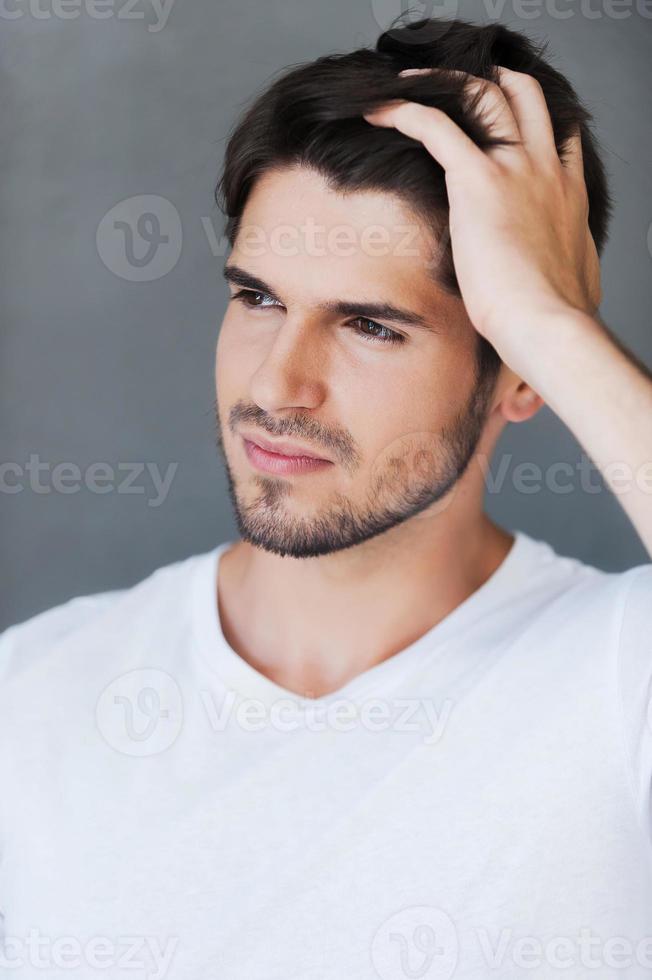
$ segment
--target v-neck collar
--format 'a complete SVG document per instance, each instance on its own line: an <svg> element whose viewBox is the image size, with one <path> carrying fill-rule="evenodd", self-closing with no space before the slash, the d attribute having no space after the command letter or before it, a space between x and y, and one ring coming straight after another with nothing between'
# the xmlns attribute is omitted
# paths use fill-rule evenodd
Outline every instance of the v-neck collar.
<svg viewBox="0 0 652 980"><path fill-rule="evenodd" d="M364 699L390 689L415 667L420 665L426 651L435 656L456 633L459 627L470 620L475 621L511 588L518 588L523 582L523 572L530 562L538 557L542 548L550 548L546 543L533 538L519 530L513 530L514 540L507 555L487 580L433 627L402 650L383 661L363 671L337 690L317 698L306 697L282 687L249 664L226 641L221 623L217 599L220 562L222 555L237 542L230 540L222 543L210 552L200 556L193 585L193 613L195 641L204 660L228 688L247 698L259 700L268 705L288 699L297 707L321 707L343 699L358 703Z"/></svg>

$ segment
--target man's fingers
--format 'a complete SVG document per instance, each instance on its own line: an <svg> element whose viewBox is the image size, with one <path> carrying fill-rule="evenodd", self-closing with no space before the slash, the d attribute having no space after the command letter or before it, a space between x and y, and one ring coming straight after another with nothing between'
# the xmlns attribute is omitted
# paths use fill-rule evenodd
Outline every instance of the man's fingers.
<svg viewBox="0 0 652 980"><path fill-rule="evenodd" d="M486 155L480 149L445 112L436 108L405 100L395 100L385 106L364 115L365 119L372 124L387 127L394 127L405 135L421 142L428 151L441 165L445 171L461 172L469 167L481 165L484 161Z"/></svg>
<svg viewBox="0 0 652 980"><path fill-rule="evenodd" d="M432 73L432 68L420 68L422 69L415 68L412 69L405 69L400 71L399 74L401 76L408 76L412 75Z"/></svg>
<svg viewBox="0 0 652 980"><path fill-rule="evenodd" d="M464 78L466 82L466 90L469 95L479 96L476 102L476 110L490 127L491 135L509 140L515 144L521 144L522 138L518 124L506 95L499 86L486 79L456 69L428 68L426 69L405 69L398 74L404 77L419 74L447 73ZM502 147L501 155L511 147ZM491 155L496 152L493 148L487 151Z"/></svg>
<svg viewBox="0 0 652 980"><path fill-rule="evenodd" d="M540 161L558 165L559 159L556 148L553 127L543 91L538 81L531 75L498 66L499 82L498 86L465 72L454 69L429 68L423 69L408 69L398 73L402 76L432 72L447 71L456 75L467 76L470 91L480 88L483 93L477 107L491 124L495 134L518 142L534 162ZM577 147L569 146L568 157L569 167L578 171ZM504 149L500 155L504 159Z"/></svg>
<svg viewBox="0 0 652 980"><path fill-rule="evenodd" d="M553 128L544 94L540 84L534 77L526 73L517 72L500 66L498 69L501 88L505 94L517 123L525 150L536 161L560 162L556 149Z"/></svg>

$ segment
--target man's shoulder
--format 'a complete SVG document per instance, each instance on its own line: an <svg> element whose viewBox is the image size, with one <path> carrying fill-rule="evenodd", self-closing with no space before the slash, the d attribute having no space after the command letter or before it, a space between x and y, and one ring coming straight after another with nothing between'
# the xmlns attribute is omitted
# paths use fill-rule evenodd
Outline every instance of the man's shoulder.
<svg viewBox="0 0 652 980"><path fill-rule="evenodd" d="M613 598L620 597L631 589L637 587L645 590L652 580L652 561L643 562L622 571L609 571L579 557L569 555L548 542L520 532L527 545L527 558L530 563L529 571L534 582L544 587L558 584L562 593L575 593L579 596L596 597L601 594L606 595L610 594Z"/></svg>
<svg viewBox="0 0 652 980"><path fill-rule="evenodd" d="M568 556L543 542L536 542L541 545L539 561L533 564L530 580L534 594L540 598L541 611L557 629L571 632L596 631L606 645L617 648L634 643L648 646L652 630L652 561L643 562L624 570L608 571L580 558ZM628 626L634 620L639 628L635 631Z"/></svg>
<svg viewBox="0 0 652 980"><path fill-rule="evenodd" d="M214 550L196 554L158 567L130 586L73 597L9 627L0 634L0 684L30 669L54 651L77 647L81 644L94 647L138 631L142 624L164 623L165 617L173 618L176 611L182 608L192 580L197 571L208 564L215 552Z"/></svg>
<svg viewBox="0 0 652 980"><path fill-rule="evenodd" d="M514 617L519 620L526 619L531 627L544 635L575 636L589 633L602 643L613 646L617 641L622 621L636 611L638 620L647 623L648 634L652 633L652 562L643 562L624 570L607 570L579 557L570 555L548 542L521 532L521 551L512 564L512 575L508 579L502 608L509 605Z"/></svg>

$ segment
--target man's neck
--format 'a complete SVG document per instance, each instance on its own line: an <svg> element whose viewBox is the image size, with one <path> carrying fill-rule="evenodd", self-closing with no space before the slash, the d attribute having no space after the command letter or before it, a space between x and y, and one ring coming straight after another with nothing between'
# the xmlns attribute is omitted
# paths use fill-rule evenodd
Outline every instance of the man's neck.
<svg viewBox="0 0 652 980"><path fill-rule="evenodd" d="M466 525L463 533L449 529L428 535L424 527L405 528L404 524L363 544L328 555L308 559L282 558L241 540L222 555L219 577L219 611L225 638L234 651L256 670L280 686L304 697L316 698L336 691L360 674L409 646L446 617L482 585L503 562L513 543L513 536L493 523L483 512L473 526Z"/></svg>

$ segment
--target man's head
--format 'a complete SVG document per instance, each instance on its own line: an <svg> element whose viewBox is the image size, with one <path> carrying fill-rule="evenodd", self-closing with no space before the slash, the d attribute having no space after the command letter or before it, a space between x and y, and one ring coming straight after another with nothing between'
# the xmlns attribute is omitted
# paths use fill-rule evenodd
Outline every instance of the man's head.
<svg viewBox="0 0 652 980"><path fill-rule="evenodd" d="M285 73L253 103L230 138L217 196L228 218L226 232L233 249L225 267L233 298L222 325L217 353L218 435L241 536L262 548L298 557L325 554L366 540L413 517L446 513L464 474L470 488L469 461L481 449L488 454L506 420L527 419L541 404L512 376L520 393L501 401L510 373L489 343L476 332L466 315L455 276L447 227L448 213L444 172L423 146L395 130L372 127L361 115L391 98L406 98L445 110L481 148L502 142L453 74L398 76L402 68L449 67L495 81L497 64L534 75L543 86L560 155L575 126L581 127L592 236L602 250L610 208L604 173L589 127L589 117L566 80L546 63L526 38L500 25L477 26L458 21L431 20L386 32L375 49L322 58ZM314 472L277 476L259 471L245 452L241 434L292 438L329 458L330 465ZM461 495L466 508L482 506L477 478L474 491Z"/></svg>

